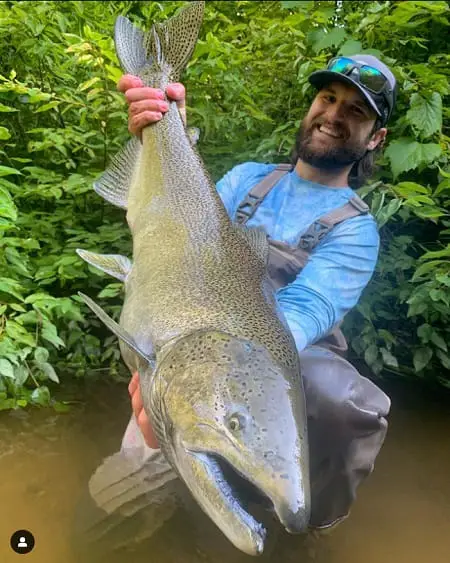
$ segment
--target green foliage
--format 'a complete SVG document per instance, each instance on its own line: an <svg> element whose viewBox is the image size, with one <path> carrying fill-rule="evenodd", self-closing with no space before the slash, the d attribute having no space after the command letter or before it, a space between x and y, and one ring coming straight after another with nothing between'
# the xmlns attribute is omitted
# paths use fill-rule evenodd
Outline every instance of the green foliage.
<svg viewBox="0 0 450 563"><path fill-rule="evenodd" d="M358 307L346 319L345 328L356 354L364 359L376 373L386 368L408 375L437 379L449 386L449 366L450 224L449 109L448 2L344 2L338 9L335 2L208 2L200 38L183 80L188 90L188 124L201 128L199 147L207 166L216 180L234 165L247 160L287 161L298 126L313 96L307 75L324 66L331 56L358 52L375 53L391 66L399 82L399 95L379 173L360 192L370 204L381 230L382 246L378 268ZM109 159L128 138L126 106L115 85L122 74L114 51L113 28L116 15L125 15L141 26L171 16L184 2L53 2L11 2L0 4L0 408L50 404L54 387L71 373L80 376L108 364L115 373L120 366L117 342L81 304L76 292L88 289L109 303L108 312L117 318L121 302L121 286L81 261L74 250L81 247L96 252L130 254L130 240L123 213L102 201L92 190L92 181L104 170Z"/></svg>

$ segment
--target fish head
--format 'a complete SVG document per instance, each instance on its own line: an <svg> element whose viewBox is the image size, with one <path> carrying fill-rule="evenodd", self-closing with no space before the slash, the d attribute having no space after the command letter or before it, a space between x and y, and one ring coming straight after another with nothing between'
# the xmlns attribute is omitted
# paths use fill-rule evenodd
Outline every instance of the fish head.
<svg viewBox="0 0 450 563"><path fill-rule="evenodd" d="M166 426L164 447L180 475L201 507L236 547L251 555L262 554L266 530L248 511L238 488L257 491L257 498L269 503L283 526L291 533L306 532L310 515L309 468L305 406L299 374L278 363L266 348L257 343L223 333L206 331L183 337L164 358L158 367L158 379L166 383L159 388L164 390L159 397Z"/></svg>

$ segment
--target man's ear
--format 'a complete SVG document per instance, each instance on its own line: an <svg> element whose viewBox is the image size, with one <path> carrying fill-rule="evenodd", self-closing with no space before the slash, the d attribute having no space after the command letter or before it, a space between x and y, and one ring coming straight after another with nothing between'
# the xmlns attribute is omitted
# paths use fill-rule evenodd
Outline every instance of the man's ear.
<svg viewBox="0 0 450 563"><path fill-rule="evenodd" d="M387 128L380 128L372 136L367 148L368 151L372 151L378 146L382 147L384 144L387 132Z"/></svg>

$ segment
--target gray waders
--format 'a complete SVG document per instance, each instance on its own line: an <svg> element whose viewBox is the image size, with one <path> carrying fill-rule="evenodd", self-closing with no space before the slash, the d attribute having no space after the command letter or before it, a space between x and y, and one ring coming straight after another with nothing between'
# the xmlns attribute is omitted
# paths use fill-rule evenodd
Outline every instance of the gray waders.
<svg viewBox="0 0 450 563"><path fill-rule="evenodd" d="M328 336L299 354L307 404L312 504L311 528L323 530L334 526L348 515L359 484L372 472L376 457L383 443L387 429L386 417L390 408L390 400L374 383L363 377L343 356L348 346L340 329L337 325ZM146 536L150 537L173 513L177 505L175 498L178 480L159 450L152 450L145 443L133 415L122 440L121 451L107 459L91 478L89 485L91 516L85 519L85 533L91 534L93 540L114 530L117 534L128 518L138 514L142 521ZM283 287L293 281L304 266L314 248L335 225L345 220L368 212L368 206L358 197L354 197L349 202L318 219L302 236L297 246L293 247L279 241L270 240L269 275L275 288ZM263 199L282 177L292 169L291 165L281 164L261 182L253 188L237 209L237 223L245 224L252 217Z"/></svg>

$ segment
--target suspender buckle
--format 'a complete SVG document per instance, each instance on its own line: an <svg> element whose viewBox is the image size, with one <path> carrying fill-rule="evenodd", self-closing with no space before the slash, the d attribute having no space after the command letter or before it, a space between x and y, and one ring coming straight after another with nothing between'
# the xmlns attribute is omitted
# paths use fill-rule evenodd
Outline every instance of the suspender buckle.
<svg viewBox="0 0 450 563"><path fill-rule="evenodd" d="M331 230L332 226L317 220L310 227L301 237L299 241L298 247L299 247L306 251L311 252L328 233Z"/></svg>
<svg viewBox="0 0 450 563"><path fill-rule="evenodd" d="M248 193L244 200L240 203L238 207L236 212L236 216L238 221L239 222L247 218L251 217L257 208L260 204L262 200L259 196L252 195L251 193Z"/></svg>

